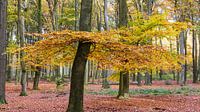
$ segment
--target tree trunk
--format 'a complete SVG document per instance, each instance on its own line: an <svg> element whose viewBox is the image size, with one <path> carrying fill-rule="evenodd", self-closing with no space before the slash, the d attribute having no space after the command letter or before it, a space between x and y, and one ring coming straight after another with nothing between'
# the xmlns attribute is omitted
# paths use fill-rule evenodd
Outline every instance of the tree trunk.
<svg viewBox="0 0 200 112"><path fill-rule="evenodd" d="M12 72L12 68L9 64L12 63L12 54L10 53L8 53L7 58L7 66L8 64L7 68L7 79L5 79L9 82L11 82L12 73L10 72Z"/></svg>
<svg viewBox="0 0 200 112"><path fill-rule="evenodd" d="M193 29L192 33L193 31L193 44L192 51L193 65L193 83L197 83L198 82L198 78L197 65L197 43L195 31Z"/></svg>
<svg viewBox="0 0 200 112"><path fill-rule="evenodd" d="M145 76L145 85L151 85L151 77L148 71L147 73L146 71Z"/></svg>
<svg viewBox="0 0 200 112"><path fill-rule="evenodd" d="M129 92L129 76L128 71L122 71L120 72L120 76L119 87L118 98L127 97ZM127 12L128 14L128 9L127 5L126 0L119 0L119 28L122 27L127 27L128 23L128 17Z"/></svg>
<svg viewBox="0 0 200 112"><path fill-rule="evenodd" d="M79 28L79 24L78 26L79 22L78 24L79 20L79 14L78 10L79 6L79 0L75 0L75 30L76 32Z"/></svg>
<svg viewBox="0 0 200 112"><path fill-rule="evenodd" d="M18 35L20 39L20 46L21 48L24 47L24 18L25 17L21 16L21 0L18 0ZM25 63L22 59L24 55L24 51L20 51L20 58L21 74L21 91L20 96L27 96L26 85L27 87L26 82L26 76Z"/></svg>
<svg viewBox="0 0 200 112"><path fill-rule="evenodd" d="M180 34L180 41L179 39L180 43L180 54L184 56L185 56L185 43L184 32L183 30ZM184 84L185 76L185 72L186 66L184 62L181 66L182 68L182 69L180 73L180 84L183 85Z"/></svg>
<svg viewBox="0 0 200 112"><path fill-rule="evenodd" d="M22 50L20 53L20 58L21 72L22 72L21 75L21 88L22 86L20 96L27 96L27 90L26 89L27 87L26 83L27 85L27 80L25 67L25 63L22 59L24 55L24 53ZM20 42L20 46L21 48L24 47L24 18L22 17L18 17L20 18L19 22L19 26L20 30L19 28Z"/></svg>
<svg viewBox="0 0 200 112"><path fill-rule="evenodd" d="M199 46L198 49L199 47L198 58L198 70L199 82L200 80L200 29L198 32L198 38Z"/></svg>
<svg viewBox="0 0 200 112"><path fill-rule="evenodd" d="M7 43L6 30L7 26L6 22L7 24L6 19L7 21L6 17L7 13L6 9L7 5L7 0L0 0L0 37L1 35L0 42L0 104L4 104L6 103L5 94L5 89L6 73L6 55L4 54L6 50Z"/></svg>
<svg viewBox="0 0 200 112"><path fill-rule="evenodd" d="M136 85L141 86L141 83L142 77L141 73L138 72L137 77L137 82L138 84Z"/></svg>
<svg viewBox="0 0 200 112"><path fill-rule="evenodd" d="M105 30L109 30L108 21L108 12L107 14L108 7L108 3L107 5L108 1L106 0L104 0L104 18L105 26Z"/></svg>
<svg viewBox="0 0 200 112"><path fill-rule="evenodd" d="M177 54L180 54L179 50L180 52L180 46L179 48L180 44L179 46L179 40L177 36L176 39L176 44ZM179 84L180 75L178 71L177 74L177 84Z"/></svg>
<svg viewBox="0 0 200 112"><path fill-rule="evenodd" d="M129 90L129 73L127 72L122 71L121 73L120 71L120 79L119 83L120 81L119 85L119 89L118 96L117 96L119 99L124 98L130 97L128 96Z"/></svg>
<svg viewBox="0 0 200 112"><path fill-rule="evenodd" d="M42 1L40 0L38 0L38 10L37 14L38 12L37 17L38 27L37 25L38 29L38 33L42 33ZM35 75L34 80L33 86L33 90L38 90L39 89L38 84L39 86L40 74L40 69L41 71L40 67L36 67Z"/></svg>
<svg viewBox="0 0 200 112"><path fill-rule="evenodd" d="M33 90L38 90L39 89L39 85L40 75L40 71L41 71L40 67L36 67L35 75L33 85Z"/></svg>
<svg viewBox="0 0 200 112"><path fill-rule="evenodd" d="M108 82L107 78L108 74L108 70L102 70L102 76L103 80L102 84L102 88L106 89L110 88L109 82Z"/></svg>
<svg viewBox="0 0 200 112"><path fill-rule="evenodd" d="M72 72L70 90L70 94L68 107L67 112L83 112L83 103L84 85L84 77L86 64L88 55L90 51L90 49L91 43L85 42L81 42L80 40L77 51L72 68ZM91 24L92 6L92 1L94 0L82 0L81 6L80 21L80 30L83 31L91 31Z"/></svg>

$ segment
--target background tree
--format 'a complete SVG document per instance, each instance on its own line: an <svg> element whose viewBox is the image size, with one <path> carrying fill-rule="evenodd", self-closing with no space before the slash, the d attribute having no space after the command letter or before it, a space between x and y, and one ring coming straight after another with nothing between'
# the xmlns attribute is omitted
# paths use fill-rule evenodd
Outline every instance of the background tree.
<svg viewBox="0 0 200 112"><path fill-rule="evenodd" d="M1 35L0 40L0 104L4 104L6 103L5 94L5 89L6 73L6 65L7 67L6 63L7 59L6 58L5 52L7 44L7 36L6 32L7 24L7 18L6 20L7 16L6 10L7 8L6 9L7 5L7 0L0 0L0 37Z"/></svg>

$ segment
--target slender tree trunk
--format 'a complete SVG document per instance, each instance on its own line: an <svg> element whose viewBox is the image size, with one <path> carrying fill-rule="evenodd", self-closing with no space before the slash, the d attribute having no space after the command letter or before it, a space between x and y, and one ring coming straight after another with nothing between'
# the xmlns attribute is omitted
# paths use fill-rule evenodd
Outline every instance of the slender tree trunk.
<svg viewBox="0 0 200 112"><path fill-rule="evenodd" d="M6 18L7 14L7 9L6 11L7 7L6 9L7 5L7 0L0 0L0 37L1 35L0 42L0 104L4 104L8 102L6 102L5 93L5 89L6 73L6 55L4 54L6 50L7 42L7 37L6 33L7 23L6 25L7 21L6 23L7 17Z"/></svg>
<svg viewBox="0 0 200 112"><path fill-rule="evenodd" d="M107 79L108 74L108 70L102 70L102 75L103 76L102 79L103 77L102 87L105 89L111 88L110 87L109 83Z"/></svg>
<svg viewBox="0 0 200 112"><path fill-rule="evenodd" d="M142 77L141 73L138 72L137 75L137 82L138 84L136 85L141 86L142 84L141 80L142 82Z"/></svg>
<svg viewBox="0 0 200 112"><path fill-rule="evenodd" d="M27 85L27 80L25 67L25 63L22 59L24 55L24 53L22 50L20 53L20 58L21 72L21 91L20 96L27 96L27 89L26 91L27 86L26 83ZM24 47L24 17L20 17L19 15L19 19L21 19L17 21L19 21L19 28L20 42L20 46L21 48Z"/></svg>
<svg viewBox="0 0 200 112"><path fill-rule="evenodd" d="M67 112L83 112L83 103L84 85L84 77L86 64L88 55L90 51L90 49L91 43L85 42L81 42L80 40L77 51L72 68L72 72L70 90L70 94L68 107ZM92 6L92 1L94 0L82 0L81 6L80 21L80 30L83 31L91 31L91 24Z"/></svg>
<svg viewBox="0 0 200 112"><path fill-rule="evenodd" d="M199 82L200 80L200 29L198 32L198 39L199 45L198 50L199 48L198 57L198 72Z"/></svg>
<svg viewBox="0 0 200 112"><path fill-rule="evenodd" d="M184 32L183 30L180 34L180 41L179 39L180 43L180 54L184 56L185 56L185 43ZM182 69L180 73L180 84L183 85L184 84L185 76L186 72L185 74L186 69L185 71L186 67L185 63L181 65Z"/></svg>
<svg viewBox="0 0 200 112"><path fill-rule="evenodd" d="M26 91L27 85L26 86L27 82L26 84L27 81L26 76L25 63L22 59L24 55L24 51L20 51L20 58L21 74L21 91L20 96L27 96L27 89ZM18 0L18 35L20 39L20 46L21 48L24 47L24 25L25 27L24 22L24 18L21 14L21 9L22 11L21 6L21 0Z"/></svg>
<svg viewBox="0 0 200 112"><path fill-rule="evenodd" d="M180 44L179 46L179 40L177 36L176 41L177 54L181 54L179 52L180 50L180 46L179 48ZM180 78L180 74L181 73L177 72L177 84L179 84Z"/></svg>
<svg viewBox="0 0 200 112"><path fill-rule="evenodd" d="M79 28L79 14L78 10L79 6L79 0L75 0L75 30L76 32Z"/></svg>
<svg viewBox="0 0 200 112"><path fill-rule="evenodd" d="M194 30L192 31L193 33L193 45L192 50L193 64L193 83L197 83L198 82L198 78L197 65L197 43L196 34Z"/></svg>
<svg viewBox="0 0 200 112"><path fill-rule="evenodd" d="M10 53L8 53L7 58L7 66L8 64L7 69L7 79L5 79L9 82L11 82L12 73L10 72L12 72L12 68L9 64L13 63L12 62L12 54Z"/></svg>
<svg viewBox="0 0 200 112"><path fill-rule="evenodd" d="M38 8L37 17L38 27L37 25L38 29L38 33L42 33L42 2L43 1L39 0L37 2L38 4ZM40 76L40 72L41 68L40 67L36 67L35 75L34 80L33 86L33 90L38 90L39 89L38 85L39 85Z"/></svg>
<svg viewBox="0 0 200 112"><path fill-rule="evenodd" d="M151 77L148 71L147 73L146 71L145 76L146 79L145 80L145 85L151 85Z"/></svg>
<svg viewBox="0 0 200 112"><path fill-rule="evenodd" d="M108 19L108 14L107 9L108 11L108 5L107 7L108 3L107 5L108 1L106 0L104 0L104 18L105 26L105 30L109 30Z"/></svg>
<svg viewBox="0 0 200 112"><path fill-rule="evenodd" d="M40 75L40 71L41 71L40 67L36 67L35 75L33 85L33 90L38 90L39 89L39 85Z"/></svg>

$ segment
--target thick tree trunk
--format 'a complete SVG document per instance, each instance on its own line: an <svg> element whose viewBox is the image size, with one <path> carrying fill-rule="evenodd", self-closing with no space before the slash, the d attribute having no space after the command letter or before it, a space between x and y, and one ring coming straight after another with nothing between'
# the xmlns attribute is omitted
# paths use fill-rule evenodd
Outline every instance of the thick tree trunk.
<svg viewBox="0 0 200 112"><path fill-rule="evenodd" d="M129 73L127 72L120 72L120 79L119 83L120 81L119 85L119 89L118 96L117 96L119 99L124 98L130 97L129 96L128 92L129 94Z"/></svg>
<svg viewBox="0 0 200 112"><path fill-rule="evenodd" d="M128 97L129 89L129 76L128 71L122 71L120 72L120 76L119 87L118 98L127 97ZM128 17L127 12L128 14L128 9L127 5L126 0L119 0L119 28L122 27L127 27L128 23Z"/></svg>
<svg viewBox="0 0 200 112"><path fill-rule="evenodd" d="M83 112L83 103L84 85L84 77L86 64L88 55L90 51L90 49L91 43L85 42L79 42L78 48L77 51L72 68L72 73L71 80L70 91L69 102L67 112ZM83 31L91 31L91 24L92 6L92 1L94 0L82 0L81 6L80 21L80 30Z"/></svg>
<svg viewBox="0 0 200 112"><path fill-rule="evenodd" d="M7 44L6 29L7 28L6 25L7 25L6 18L7 13L6 9L7 5L7 0L0 0L0 37L1 35L0 42L0 104L4 104L6 103L5 94L5 89L6 73L6 60L7 62L6 55L3 53L5 53Z"/></svg>

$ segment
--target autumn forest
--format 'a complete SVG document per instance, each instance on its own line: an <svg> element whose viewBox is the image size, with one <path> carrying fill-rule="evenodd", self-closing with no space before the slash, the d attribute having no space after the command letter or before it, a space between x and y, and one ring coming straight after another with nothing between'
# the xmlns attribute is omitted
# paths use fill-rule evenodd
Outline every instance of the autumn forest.
<svg viewBox="0 0 200 112"><path fill-rule="evenodd" d="M0 112L200 112L200 0L0 0Z"/></svg>

